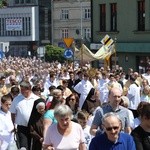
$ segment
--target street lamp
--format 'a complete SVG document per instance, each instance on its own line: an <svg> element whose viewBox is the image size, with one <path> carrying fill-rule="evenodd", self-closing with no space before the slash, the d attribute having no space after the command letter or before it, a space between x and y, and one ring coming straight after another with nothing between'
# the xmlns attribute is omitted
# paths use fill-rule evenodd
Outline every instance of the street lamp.
<svg viewBox="0 0 150 150"><path fill-rule="evenodd" d="M83 38L83 13L82 8L83 10L83 5L82 0L78 0L78 1L80 4L80 34L82 40Z"/></svg>
<svg viewBox="0 0 150 150"><path fill-rule="evenodd" d="M82 46L83 42L83 12L82 8L83 10L83 5L82 0L78 0L78 1L80 4L80 36L81 40L80 38L81 42L81 70L83 67L83 50Z"/></svg>
<svg viewBox="0 0 150 150"><path fill-rule="evenodd" d="M51 0L51 43L53 46L54 42L54 19L53 21L54 17L54 0Z"/></svg>

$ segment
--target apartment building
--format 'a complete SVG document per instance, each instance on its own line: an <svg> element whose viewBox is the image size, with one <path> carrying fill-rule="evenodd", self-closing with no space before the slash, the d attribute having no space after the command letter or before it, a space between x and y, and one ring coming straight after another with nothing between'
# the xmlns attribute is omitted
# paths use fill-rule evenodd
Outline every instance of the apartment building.
<svg viewBox="0 0 150 150"><path fill-rule="evenodd" d="M141 73L145 71L146 69L150 64L150 1L148 0L119 0L121 1L115 0L91 0L91 13L92 21L91 29L92 27L91 38L92 42L99 43L100 39L101 39L107 34L111 36L115 41L116 39L116 57L114 56L111 57L111 64L114 65L116 60L118 65L124 67L125 71L127 68L131 67L135 70L140 71Z"/></svg>
<svg viewBox="0 0 150 150"><path fill-rule="evenodd" d="M79 42L80 44L81 39L86 43L90 43L91 37L91 9L90 0L53 0L52 9L53 9L52 13L53 12L52 16L53 18L53 28L52 32L53 38L53 44L59 46L64 47L64 45L63 38L67 38L70 37L74 38L75 42L77 43Z"/></svg>

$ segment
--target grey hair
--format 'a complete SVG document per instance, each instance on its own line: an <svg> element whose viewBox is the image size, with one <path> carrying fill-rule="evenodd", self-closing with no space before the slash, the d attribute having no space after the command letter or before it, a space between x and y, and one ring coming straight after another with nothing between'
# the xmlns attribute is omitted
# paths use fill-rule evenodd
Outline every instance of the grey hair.
<svg viewBox="0 0 150 150"><path fill-rule="evenodd" d="M103 125L108 117L113 117L117 118L120 123L121 119L120 119L119 115L115 114L117 113L110 112L105 114L104 115L102 119L102 123Z"/></svg>
<svg viewBox="0 0 150 150"><path fill-rule="evenodd" d="M54 116L57 118L58 117L63 117L67 115L71 117L72 120L73 116L73 113L69 106L67 105L62 104L60 105L59 106L55 108L54 112Z"/></svg>
<svg viewBox="0 0 150 150"><path fill-rule="evenodd" d="M36 105L36 109L38 109L39 106L45 106L45 103L43 102L41 102Z"/></svg>
<svg viewBox="0 0 150 150"><path fill-rule="evenodd" d="M59 89L54 89L52 93L53 95L58 94L62 94L62 91Z"/></svg>

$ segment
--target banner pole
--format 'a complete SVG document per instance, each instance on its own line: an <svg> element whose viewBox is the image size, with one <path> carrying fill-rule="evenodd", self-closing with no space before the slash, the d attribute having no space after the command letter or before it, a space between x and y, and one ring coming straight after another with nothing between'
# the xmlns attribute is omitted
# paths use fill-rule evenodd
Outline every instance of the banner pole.
<svg viewBox="0 0 150 150"><path fill-rule="evenodd" d="M73 73L75 70L75 63L74 65L75 61L75 43L73 41L72 45L73 53Z"/></svg>

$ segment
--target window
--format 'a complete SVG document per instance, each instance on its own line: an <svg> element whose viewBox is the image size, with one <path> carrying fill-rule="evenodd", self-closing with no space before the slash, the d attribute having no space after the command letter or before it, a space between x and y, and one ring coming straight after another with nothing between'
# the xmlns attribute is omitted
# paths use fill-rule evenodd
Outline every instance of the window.
<svg viewBox="0 0 150 150"><path fill-rule="evenodd" d="M31 0L26 0L26 3L31 3Z"/></svg>
<svg viewBox="0 0 150 150"><path fill-rule="evenodd" d="M106 5L104 4L100 4L100 31L106 31Z"/></svg>
<svg viewBox="0 0 150 150"><path fill-rule="evenodd" d="M110 3L110 7L111 11L110 9L111 15L111 21L110 19L111 23L111 31L117 31L117 4L116 3L112 3L111 5Z"/></svg>
<svg viewBox="0 0 150 150"><path fill-rule="evenodd" d="M86 39L90 39L91 37L91 29L89 28L85 28L84 31L84 38Z"/></svg>
<svg viewBox="0 0 150 150"><path fill-rule="evenodd" d="M138 31L144 31L145 29L145 1L143 0L139 1L138 2Z"/></svg>
<svg viewBox="0 0 150 150"><path fill-rule="evenodd" d="M35 2L35 0L14 0L14 3L17 4L31 4Z"/></svg>
<svg viewBox="0 0 150 150"><path fill-rule="evenodd" d="M84 19L90 19L91 17L91 11L88 7L87 9L84 9Z"/></svg>
<svg viewBox="0 0 150 150"><path fill-rule="evenodd" d="M63 10L61 10L61 19L65 19L63 20L69 19L69 10L65 9Z"/></svg>
<svg viewBox="0 0 150 150"><path fill-rule="evenodd" d="M61 34L63 39L64 38L68 38L68 29L62 29L61 33L62 32Z"/></svg>
<svg viewBox="0 0 150 150"><path fill-rule="evenodd" d="M19 4L19 0L15 0L15 4Z"/></svg>
<svg viewBox="0 0 150 150"><path fill-rule="evenodd" d="M20 0L20 3L23 4L24 2L24 0Z"/></svg>

